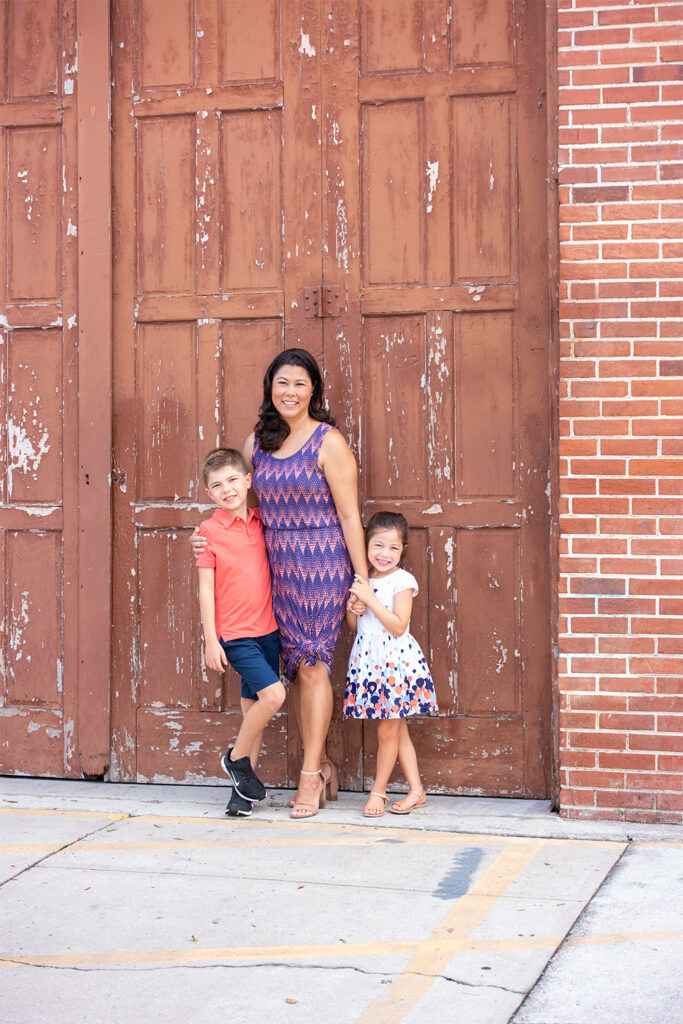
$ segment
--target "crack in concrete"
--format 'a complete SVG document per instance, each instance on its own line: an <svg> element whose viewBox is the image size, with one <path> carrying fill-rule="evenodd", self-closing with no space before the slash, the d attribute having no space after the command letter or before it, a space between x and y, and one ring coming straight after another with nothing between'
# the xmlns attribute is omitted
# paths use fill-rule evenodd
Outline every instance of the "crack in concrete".
<svg viewBox="0 0 683 1024"><path fill-rule="evenodd" d="M99 827L76 838L76 839L66 842L57 848L50 851L44 855L6 879L0 881L0 888L53 857L60 853L97 834L106 828L110 827L112 822L108 821Z"/></svg>
<svg viewBox="0 0 683 1024"><path fill-rule="evenodd" d="M303 970L340 971L348 971L370 977L386 978L388 985L400 976L427 978L434 980L441 979L449 983L475 989L494 989L522 997L528 994L526 990L518 990L495 984L470 982L444 974L437 975L416 971L404 971L394 975L382 970L371 970L354 965L286 962L266 960L235 963L218 962L203 964L181 963L143 966L121 965L64 966L47 964L32 964L9 957L0 957L0 964L34 968L42 970L71 971L86 973L101 973L105 972L118 973L146 973L158 971L181 970L242 970L252 968L278 968Z"/></svg>

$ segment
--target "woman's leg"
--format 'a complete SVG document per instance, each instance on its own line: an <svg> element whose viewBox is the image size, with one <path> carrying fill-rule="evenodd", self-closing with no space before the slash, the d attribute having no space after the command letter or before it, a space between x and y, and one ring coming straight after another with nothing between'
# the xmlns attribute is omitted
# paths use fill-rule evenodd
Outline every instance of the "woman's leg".
<svg viewBox="0 0 683 1024"><path fill-rule="evenodd" d="M321 759L324 755L326 738L331 719L333 706L333 696L329 673L323 661L311 666L301 662L294 685L298 690L299 725L303 744L303 761L302 768L304 772L319 773ZM299 803L309 806L317 806L320 792L322 778L320 774L300 775L298 792L295 800L293 817L297 817L296 808Z"/></svg>

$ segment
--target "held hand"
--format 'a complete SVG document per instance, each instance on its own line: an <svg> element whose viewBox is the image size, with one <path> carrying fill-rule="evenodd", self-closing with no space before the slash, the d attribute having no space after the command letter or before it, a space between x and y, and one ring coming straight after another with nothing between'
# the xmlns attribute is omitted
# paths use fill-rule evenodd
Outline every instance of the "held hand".
<svg viewBox="0 0 683 1024"><path fill-rule="evenodd" d="M374 591L368 581L356 574L354 582L351 587L350 594L355 598L359 600L366 605L374 598Z"/></svg>
<svg viewBox="0 0 683 1024"><path fill-rule="evenodd" d="M348 611L357 616L363 615L367 608L367 606L355 596L351 595L347 603L347 611Z"/></svg>
<svg viewBox="0 0 683 1024"><path fill-rule="evenodd" d="M198 529L196 528L190 536L190 542L193 556L195 557L199 556L207 545L207 540L198 533Z"/></svg>
<svg viewBox="0 0 683 1024"><path fill-rule="evenodd" d="M205 645L205 660L208 668L222 673L227 665L227 658L223 649L217 640L214 642L208 641Z"/></svg>

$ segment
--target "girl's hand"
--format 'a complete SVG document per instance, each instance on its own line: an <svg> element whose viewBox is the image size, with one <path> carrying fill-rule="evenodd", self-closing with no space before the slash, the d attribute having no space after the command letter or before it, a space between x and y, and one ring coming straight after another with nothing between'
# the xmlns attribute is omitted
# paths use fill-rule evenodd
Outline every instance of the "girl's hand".
<svg viewBox="0 0 683 1024"><path fill-rule="evenodd" d="M367 608L367 606L355 596L351 595L347 602L347 611L357 616L363 615Z"/></svg>
<svg viewBox="0 0 683 1024"><path fill-rule="evenodd" d="M356 598L367 606L370 601L372 601L375 595L372 587L367 580L356 574L354 582L350 590L351 596Z"/></svg>
<svg viewBox="0 0 683 1024"><path fill-rule="evenodd" d="M208 543L205 537L201 536L198 532L198 528L197 527L189 537L191 546L192 553L195 558L202 553Z"/></svg>
<svg viewBox="0 0 683 1024"><path fill-rule="evenodd" d="M227 659L224 650L218 640L213 641L209 640L205 642L205 660L208 668L222 673L227 666Z"/></svg>

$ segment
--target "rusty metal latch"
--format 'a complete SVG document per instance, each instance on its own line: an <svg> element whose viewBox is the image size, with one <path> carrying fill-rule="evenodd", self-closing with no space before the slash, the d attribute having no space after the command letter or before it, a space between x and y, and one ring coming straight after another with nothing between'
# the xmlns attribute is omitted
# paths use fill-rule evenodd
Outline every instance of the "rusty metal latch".
<svg viewBox="0 0 683 1024"><path fill-rule="evenodd" d="M316 318L337 317L340 313L340 301L341 287L337 285L323 285L325 286L312 287L304 289L304 313L307 318Z"/></svg>

